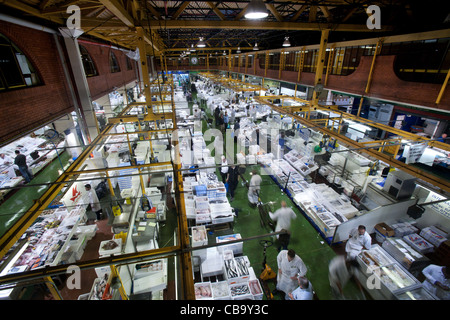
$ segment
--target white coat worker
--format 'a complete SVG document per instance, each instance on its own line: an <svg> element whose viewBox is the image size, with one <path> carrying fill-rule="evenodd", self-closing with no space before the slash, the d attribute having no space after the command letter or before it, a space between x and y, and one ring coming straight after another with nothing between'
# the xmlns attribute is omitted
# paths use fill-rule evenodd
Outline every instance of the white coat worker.
<svg viewBox="0 0 450 320"><path fill-rule="evenodd" d="M281 201L281 207L273 213L269 211L269 215L272 220L276 222L275 232L285 230L289 233L286 235L281 235L283 236L277 235L277 237L280 241L284 251L288 247L291 230L291 224L292 220L296 219L297 217L295 213L292 209L288 207L285 201Z"/></svg>
<svg viewBox="0 0 450 320"><path fill-rule="evenodd" d="M228 165L226 157L223 154L221 157L221 166L220 173L222 178L222 182L225 184L227 180L228 176Z"/></svg>
<svg viewBox="0 0 450 320"><path fill-rule="evenodd" d="M278 291L282 291L285 295L292 292L297 288L298 284L298 276L302 277L306 275L307 271L307 267L306 266L300 257L296 254L294 250L291 249L287 250L283 250L278 254L277 259L278 270L276 290L275 293Z"/></svg>
<svg viewBox="0 0 450 320"><path fill-rule="evenodd" d="M90 184L86 184L85 187L85 189L87 192L89 204L91 208L91 209L96 215L97 220L101 220L102 209L98 198L96 193L94 189L93 191Z"/></svg>
<svg viewBox="0 0 450 320"><path fill-rule="evenodd" d="M350 236L346 243L345 250L347 254L347 258L351 260L356 259L357 256L363 249L368 250L371 248L371 240L372 240L370 236L367 232L365 226L361 225L358 228L351 231Z"/></svg>
<svg viewBox="0 0 450 320"><path fill-rule="evenodd" d="M262 179L260 175L258 175L257 171L253 170L251 174L252 174L252 176L249 183L248 195L248 199L251 204L255 205L259 202L258 201L260 190L260 185L262 181Z"/></svg>
<svg viewBox="0 0 450 320"><path fill-rule="evenodd" d="M235 111L234 106L231 106L230 117L229 121L230 125L233 124L234 124L235 120Z"/></svg>
<svg viewBox="0 0 450 320"><path fill-rule="evenodd" d="M196 120L201 120L201 113L202 113L201 109L195 108L193 113L195 121Z"/></svg>
<svg viewBox="0 0 450 320"><path fill-rule="evenodd" d="M357 279L356 275L359 269L359 263L355 260L349 260L343 255L338 255L331 260L329 264L329 280L333 295L337 298L344 298L344 288L349 281L353 278L356 282L361 291L362 289L360 284Z"/></svg>
<svg viewBox="0 0 450 320"><path fill-rule="evenodd" d="M442 300L450 300L450 271L449 266L440 266L431 264L422 270L422 272L426 279L423 283L424 288L425 288L437 297Z"/></svg>
<svg viewBox="0 0 450 320"><path fill-rule="evenodd" d="M3 153L0 153L0 165L12 165L14 162L14 160L9 156Z"/></svg>

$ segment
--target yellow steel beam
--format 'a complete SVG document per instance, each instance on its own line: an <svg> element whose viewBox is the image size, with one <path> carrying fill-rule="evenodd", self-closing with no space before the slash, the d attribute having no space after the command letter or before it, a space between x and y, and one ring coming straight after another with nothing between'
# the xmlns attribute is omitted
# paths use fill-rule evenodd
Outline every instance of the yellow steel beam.
<svg viewBox="0 0 450 320"><path fill-rule="evenodd" d="M301 51L300 55L299 68L297 78L297 82L299 82L301 77L302 69L303 71L304 61L306 48L305 45Z"/></svg>
<svg viewBox="0 0 450 320"><path fill-rule="evenodd" d="M280 53L279 69L279 73L278 78L281 79L281 75L283 68L284 61L285 57L284 50L283 48Z"/></svg>
<svg viewBox="0 0 450 320"><path fill-rule="evenodd" d="M330 30L328 29L324 29L326 30L322 30L321 35L320 47L319 49L316 68L315 79L314 85L317 86L318 84L322 84L323 70L326 52L326 50L328 43L328 38ZM313 93L312 105L314 106L318 105L319 93L315 89Z"/></svg>
<svg viewBox="0 0 450 320"><path fill-rule="evenodd" d="M164 28L169 29L242 29L265 30L277 30L320 31L330 27L328 23L312 22L305 23L293 22L278 22L262 21L242 20L238 21L234 20L217 21L207 20L168 20L164 22ZM366 25L346 24L340 24L333 28L334 32L372 32L375 30L369 30ZM382 26L382 29L376 31L388 31L393 28L390 26Z"/></svg>
<svg viewBox="0 0 450 320"><path fill-rule="evenodd" d="M437 98L435 103L438 104L440 104L440 102L447 86L450 76L450 67L447 73L446 77L443 84L442 85Z"/></svg>
<svg viewBox="0 0 450 320"><path fill-rule="evenodd" d="M79 261L75 263L71 264L71 266L76 266L83 270L91 269L103 266L116 265L120 265L146 259L151 260L178 254L180 251L180 247L178 246L172 246L132 253L117 255L84 261ZM0 284L13 283L39 278L40 279L44 278L50 275L66 274L68 265L60 265L56 266L47 266L44 268L24 272L9 274L0 278Z"/></svg>
<svg viewBox="0 0 450 320"><path fill-rule="evenodd" d="M190 1L184 1L180 6L172 17L173 20L176 20L186 8L190 3Z"/></svg>
<svg viewBox="0 0 450 320"><path fill-rule="evenodd" d="M151 45L156 51L160 50L159 46L153 41L143 32L137 29L141 27L137 27L136 28L135 22L131 15L123 6L118 0L98 0L110 11L126 26L131 29L135 28L138 32L138 36L147 43ZM141 56L144 55L145 50L141 50L140 47ZM86 26L83 24L84 28Z"/></svg>
<svg viewBox="0 0 450 320"><path fill-rule="evenodd" d="M299 17L305 10L307 7L308 9L308 5L304 4L296 13L291 19L290 21L292 22L296 21Z"/></svg>
<svg viewBox="0 0 450 320"><path fill-rule="evenodd" d="M47 276L48 277L44 277L44 280L46 285L54 299L55 300L62 300L62 299L52 278Z"/></svg>
<svg viewBox="0 0 450 320"><path fill-rule="evenodd" d="M136 115L126 115L108 118L108 123L111 124L116 124L124 122L124 123L131 122L146 121L165 120L173 117L173 113L172 112L168 112L166 113L151 113L145 114L143 119L142 120Z"/></svg>
<svg viewBox="0 0 450 320"><path fill-rule="evenodd" d="M429 146L433 146L439 148L443 150L450 151L450 145L448 144L433 140L431 140L425 137L418 135L386 125L364 118L339 110L337 106L329 106L317 105L316 108L317 110L337 113L341 115L344 120L347 119L389 132L396 135L408 140L427 143ZM310 101L296 97L292 97L280 95L276 96L272 96L258 97L259 100L271 102L272 100L279 99L290 99L299 102L304 103L304 106L284 107L293 112L307 112L312 101Z"/></svg>
<svg viewBox="0 0 450 320"><path fill-rule="evenodd" d="M100 2L121 21L127 26L131 28L133 28L135 25L134 21L132 17L129 13L122 5L118 0L99 0Z"/></svg>
<svg viewBox="0 0 450 320"><path fill-rule="evenodd" d="M370 70L369 72L369 76L365 90L366 95L369 92L371 83L372 81L375 64L377 55L381 50L381 47L383 42L383 38L382 38L378 40L375 48L373 57Z"/></svg>
<svg viewBox="0 0 450 320"><path fill-rule="evenodd" d="M357 117L359 117L361 112L362 107L364 98L362 95L360 98L360 101L357 113Z"/></svg>
<svg viewBox="0 0 450 320"><path fill-rule="evenodd" d="M327 84L329 74L330 74L334 59L335 49L335 44L333 44L330 49L328 59L326 71L325 81L324 82L324 86L328 85Z"/></svg>
<svg viewBox="0 0 450 320"><path fill-rule="evenodd" d="M206 2L206 3L213 11L221 20L225 20L225 16L224 15L217 7L217 6L210 2Z"/></svg>
<svg viewBox="0 0 450 320"><path fill-rule="evenodd" d="M187 249L191 247L184 199L183 180L181 169L181 161L178 140L179 142L178 132L175 132L175 157L174 180L176 187L176 198L179 205L178 212L178 225L180 245L181 250ZM181 273L181 279L183 291L183 295L182 299L187 300L195 300L194 283L192 269L191 251L185 251L180 255Z"/></svg>
<svg viewBox="0 0 450 320"><path fill-rule="evenodd" d="M266 4L266 6L272 14L276 19L278 22L282 22L283 20L283 18L277 10L273 4L268 4L270 3Z"/></svg>
<svg viewBox="0 0 450 320"><path fill-rule="evenodd" d="M362 118L352 114L336 109L333 112L342 114L344 118L346 118L361 123L365 124L372 127L380 129L399 136L409 140L427 143L430 146L434 146L443 150L450 151L450 145L448 144L432 140L422 136L392 127L388 125L382 124L368 119ZM319 110L327 111L329 110L328 106L318 106Z"/></svg>
<svg viewBox="0 0 450 320"><path fill-rule="evenodd" d="M349 138L348 137L336 134L334 131L324 127L320 127L318 130L338 140L342 144L347 146L352 149L357 149L366 154L382 161L392 166L431 184L445 192L450 192L450 181L421 170L416 167L408 165L400 161L396 160L393 156L387 155L378 151L369 149L364 145ZM255 97L254 99L269 106L274 110L282 114L288 115L296 120L300 123L309 127L316 127L315 123L297 115L288 112L284 109L267 102L267 99L261 99L261 97Z"/></svg>
<svg viewBox="0 0 450 320"><path fill-rule="evenodd" d="M146 101L151 101L150 81L149 74L149 70L147 62L147 53L145 43L144 41L145 33L144 29L141 27L136 27L137 34L138 38L138 45L140 56L140 62L142 73L142 77L144 84L144 92L146 99Z"/></svg>
<svg viewBox="0 0 450 320"><path fill-rule="evenodd" d="M135 165L131 165L120 167L113 167L94 169L74 170L63 173L64 176L70 176L83 174L96 173L102 173L104 172L115 171L133 169L144 169L148 168L151 169L155 167L162 167L166 166L167 168L172 167L172 163L169 161L166 162L150 163ZM154 172L158 172L156 169Z"/></svg>
<svg viewBox="0 0 450 320"><path fill-rule="evenodd" d="M67 181L67 176L61 175L56 180L33 205L28 211L24 213L12 227L5 232L0 239L0 257L4 256L12 246L15 243L19 240L22 235L42 212L49 205L64 186L64 181ZM66 171L74 170L78 169L93 150L94 146L99 143L102 137L100 134L92 142L69 167Z"/></svg>

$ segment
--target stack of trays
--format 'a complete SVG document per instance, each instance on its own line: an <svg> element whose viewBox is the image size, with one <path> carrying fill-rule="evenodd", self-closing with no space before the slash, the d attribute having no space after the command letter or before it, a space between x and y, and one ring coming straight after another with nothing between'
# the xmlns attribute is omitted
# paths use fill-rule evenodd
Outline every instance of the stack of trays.
<svg viewBox="0 0 450 320"><path fill-rule="evenodd" d="M424 254L429 253L434 251L434 246L419 235L416 233L412 234L410 234L403 237L404 240L409 244L416 250Z"/></svg>

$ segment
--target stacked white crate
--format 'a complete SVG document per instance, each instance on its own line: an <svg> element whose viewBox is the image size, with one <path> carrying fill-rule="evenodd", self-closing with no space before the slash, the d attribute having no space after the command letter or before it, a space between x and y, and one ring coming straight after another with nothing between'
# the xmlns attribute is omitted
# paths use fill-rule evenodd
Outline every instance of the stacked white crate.
<svg viewBox="0 0 450 320"><path fill-rule="evenodd" d="M248 282L240 282L242 283L237 283L229 285L232 300L252 300L253 296L251 292L249 287ZM245 292L240 294L235 294L234 292L237 288L241 289L241 292Z"/></svg>
<svg viewBox="0 0 450 320"><path fill-rule="evenodd" d="M212 294L214 299L217 300L231 300L231 295L229 286L227 282L225 281L220 281L218 282L212 282L211 284Z"/></svg>
<svg viewBox="0 0 450 320"><path fill-rule="evenodd" d="M237 234L225 235L216 237L216 243L222 243L224 244L218 247L218 248L220 252L222 252L226 250L232 250L234 255L239 255L243 253L243 242L239 242L231 244L226 244L227 242L242 239L241 235L238 232Z"/></svg>
<svg viewBox="0 0 450 320"><path fill-rule="evenodd" d="M250 264L249 260L247 256L242 256L236 257L228 260L224 260L224 264L223 271L224 277L228 282L230 286L235 284L248 282L250 279L250 274L249 267L250 269ZM231 269L234 272L230 272Z"/></svg>
<svg viewBox="0 0 450 320"><path fill-rule="evenodd" d="M263 296L263 291L261 287L261 285L258 279L254 279L249 281L249 287L252 294L254 300L262 300Z"/></svg>
<svg viewBox="0 0 450 320"><path fill-rule="evenodd" d="M195 214L196 224L210 223L211 221L211 211L210 209L208 197L204 196L199 196L201 197L195 197Z"/></svg>
<svg viewBox="0 0 450 320"><path fill-rule="evenodd" d="M207 232L205 226L193 226L195 227L191 227L192 247L194 247L203 246L208 244Z"/></svg>
<svg viewBox="0 0 450 320"><path fill-rule="evenodd" d="M194 286L196 300L211 300L213 299L213 295L212 291L211 284L210 282L202 282L198 283L195 283Z"/></svg>

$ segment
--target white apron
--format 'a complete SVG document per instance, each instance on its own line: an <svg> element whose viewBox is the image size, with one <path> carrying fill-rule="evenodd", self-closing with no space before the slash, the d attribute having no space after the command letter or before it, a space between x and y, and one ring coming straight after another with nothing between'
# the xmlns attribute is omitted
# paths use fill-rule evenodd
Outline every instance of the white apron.
<svg viewBox="0 0 450 320"><path fill-rule="evenodd" d="M298 287L298 283L297 279L291 279L291 277L303 276L305 275L307 271L306 267L301 259L297 255L293 260L289 262L287 256L287 250L282 250L277 258L279 267L282 271L282 273L277 272L277 284L276 288L282 291L287 294L293 291Z"/></svg>

